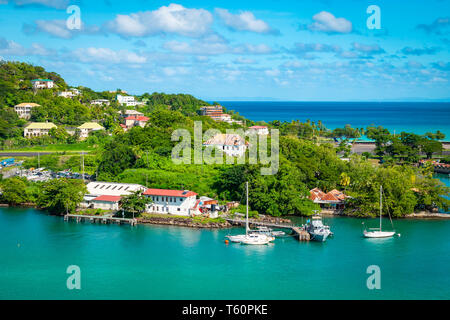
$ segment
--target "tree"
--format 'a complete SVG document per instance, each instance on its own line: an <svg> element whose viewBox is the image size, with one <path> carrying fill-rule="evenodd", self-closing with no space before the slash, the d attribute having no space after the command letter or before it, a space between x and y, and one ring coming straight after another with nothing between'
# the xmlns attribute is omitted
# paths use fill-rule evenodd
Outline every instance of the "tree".
<svg viewBox="0 0 450 320"><path fill-rule="evenodd" d="M120 206L125 212L132 213L134 219L135 215L139 215L143 212L145 211L147 204L151 204L152 202L150 198L142 195L142 191L138 190L129 195L123 196L120 201Z"/></svg>
<svg viewBox="0 0 450 320"><path fill-rule="evenodd" d="M24 180L19 178L12 178L6 179L1 181L0 188L2 192L0 197L3 203L4 202L12 205L16 205L26 203L29 199L27 190L27 186Z"/></svg>
<svg viewBox="0 0 450 320"><path fill-rule="evenodd" d="M50 180L42 185L41 193L39 194L37 203L40 208L48 210L52 214L61 214L74 212L79 204L82 202L84 195L88 191L82 180L80 180L61 178L63 179L58 179Z"/></svg>
<svg viewBox="0 0 450 320"><path fill-rule="evenodd" d="M424 138L421 143L421 148L423 152L427 155L427 159L431 159L434 152L435 153L439 153L443 151L443 146L442 142L436 140L432 140L426 139Z"/></svg>

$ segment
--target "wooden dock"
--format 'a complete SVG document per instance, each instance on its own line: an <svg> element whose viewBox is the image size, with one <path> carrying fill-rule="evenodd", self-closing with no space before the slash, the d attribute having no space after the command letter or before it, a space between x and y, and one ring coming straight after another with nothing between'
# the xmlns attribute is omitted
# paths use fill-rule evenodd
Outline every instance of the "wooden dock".
<svg viewBox="0 0 450 320"><path fill-rule="evenodd" d="M100 223L104 224L113 223L120 224L124 223L125 224L129 224L133 226L137 225L137 219L123 218L114 217L106 216L94 216L84 215L68 214L64 216L64 221L75 220L77 223L85 221L88 221L92 223Z"/></svg>
<svg viewBox="0 0 450 320"><path fill-rule="evenodd" d="M292 230L294 237L300 241L308 241L310 240L310 236L308 232L303 229L303 228L296 225L286 224L280 224L267 222L263 222L251 219L249 219L249 225L252 226L262 226L280 229L288 229ZM245 225L246 221L241 219L237 219L225 218L227 221L233 225Z"/></svg>

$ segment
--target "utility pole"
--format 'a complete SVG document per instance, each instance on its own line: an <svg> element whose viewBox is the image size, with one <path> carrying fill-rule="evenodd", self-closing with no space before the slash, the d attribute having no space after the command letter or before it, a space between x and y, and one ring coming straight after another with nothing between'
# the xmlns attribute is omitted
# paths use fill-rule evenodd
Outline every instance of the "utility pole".
<svg viewBox="0 0 450 320"><path fill-rule="evenodd" d="M84 172L84 151L82 151L82 177L83 183L85 182L84 175L85 177Z"/></svg>
<svg viewBox="0 0 450 320"><path fill-rule="evenodd" d="M40 168L40 156L39 152L37 153L38 157L38 168Z"/></svg>

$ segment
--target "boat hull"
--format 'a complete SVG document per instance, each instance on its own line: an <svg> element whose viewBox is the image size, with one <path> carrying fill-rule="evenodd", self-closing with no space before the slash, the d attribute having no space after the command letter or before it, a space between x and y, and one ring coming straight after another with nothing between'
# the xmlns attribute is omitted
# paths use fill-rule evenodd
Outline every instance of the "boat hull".
<svg viewBox="0 0 450 320"><path fill-rule="evenodd" d="M386 238L391 237L395 235L395 231L390 232L388 231L365 231L364 233L364 237L367 238Z"/></svg>

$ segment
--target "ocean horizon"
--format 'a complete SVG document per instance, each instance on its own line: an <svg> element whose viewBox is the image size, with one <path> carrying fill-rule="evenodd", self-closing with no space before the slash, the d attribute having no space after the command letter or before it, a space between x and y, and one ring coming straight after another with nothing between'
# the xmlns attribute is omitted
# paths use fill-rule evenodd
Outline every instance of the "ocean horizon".
<svg viewBox="0 0 450 320"><path fill-rule="evenodd" d="M350 124L353 128L365 128L371 125L382 126L388 129L393 133L410 132L418 134L440 131L446 135L445 141L450 140L450 102L314 102L292 101L217 101L228 110L233 110L246 118L256 122L262 121L269 122L274 120L287 121L299 120L304 123L308 120L316 123L320 120L330 130Z"/></svg>

